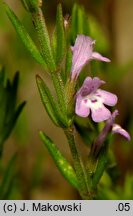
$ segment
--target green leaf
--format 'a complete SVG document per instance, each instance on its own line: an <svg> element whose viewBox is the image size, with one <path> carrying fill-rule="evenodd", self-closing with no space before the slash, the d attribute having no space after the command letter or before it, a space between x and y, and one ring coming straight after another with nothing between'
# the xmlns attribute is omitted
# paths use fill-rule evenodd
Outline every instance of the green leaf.
<svg viewBox="0 0 133 216"><path fill-rule="evenodd" d="M43 104L49 116L53 122L56 126L59 126L59 122L57 117L54 112L54 103L55 105L54 99L50 92L48 88L42 79L37 75L36 78L36 80L38 88L41 98Z"/></svg>
<svg viewBox="0 0 133 216"><path fill-rule="evenodd" d="M5 6L6 12L14 27L17 33L27 49L35 60L40 64L43 65L44 68L47 68L45 62L42 57L39 51L31 38L27 32L24 27L19 20L12 10L9 8L7 4L5 4Z"/></svg>
<svg viewBox="0 0 133 216"><path fill-rule="evenodd" d="M77 6L78 8L77 4L74 4L72 11L71 26L71 35L72 43L74 43L77 36Z"/></svg>
<svg viewBox="0 0 133 216"><path fill-rule="evenodd" d="M64 157L56 146L48 136L47 136L42 132L40 132L40 136L44 144L48 150L54 161L59 170L67 181L73 186L77 189L79 189L79 186L76 175L73 168L72 167L69 163Z"/></svg>
<svg viewBox="0 0 133 216"><path fill-rule="evenodd" d="M14 114L11 116L10 114L10 119L9 120L7 119L3 128L4 132L3 133L3 141L5 141L9 136L13 128L14 127L19 116L26 103L25 101L21 103L18 107Z"/></svg>
<svg viewBox="0 0 133 216"><path fill-rule="evenodd" d="M93 177L92 180L93 187L95 188L99 182L102 176L104 171L105 171L107 165L108 159L108 146L106 142L105 146L103 146L99 155L96 169Z"/></svg>
<svg viewBox="0 0 133 216"><path fill-rule="evenodd" d="M16 108L16 103L18 87L19 77L19 73L17 72L14 77L12 84L9 79L5 80L5 72L3 68L0 72L0 112L1 116L0 121L0 154L2 154L3 146L4 142L9 136L15 124L17 119L25 104L25 102L24 102L17 107L19 108Z"/></svg>
<svg viewBox="0 0 133 216"><path fill-rule="evenodd" d="M69 48L66 55L66 59L65 72L66 70L65 75L65 80L67 80L67 79L70 75L71 68L72 64L72 52Z"/></svg>
<svg viewBox="0 0 133 216"><path fill-rule="evenodd" d="M26 10L32 12L36 12L38 9L39 4L39 0L21 0L21 1L23 5Z"/></svg>
<svg viewBox="0 0 133 216"><path fill-rule="evenodd" d="M29 6L28 8L27 0L21 0L22 4L26 11L29 11Z"/></svg>
<svg viewBox="0 0 133 216"><path fill-rule="evenodd" d="M50 45L50 40L47 28L43 14L40 8L37 9L39 10L35 13L32 13L33 23L34 21L34 26L36 30L38 37L40 47L40 51L50 71L52 72L56 70L56 67L53 54L52 52L51 43Z"/></svg>
<svg viewBox="0 0 133 216"><path fill-rule="evenodd" d="M43 104L49 116L55 125L63 127L67 126L66 125L66 120L59 108L53 97L50 92L47 86L41 78L37 74L36 78L37 84L40 94L42 101Z"/></svg>
<svg viewBox="0 0 133 216"><path fill-rule="evenodd" d="M89 35L90 31L89 28L89 24L88 20L89 22L87 14L85 12L84 8L80 6L77 7L78 19L78 28L77 32L78 34L82 34Z"/></svg>
<svg viewBox="0 0 133 216"><path fill-rule="evenodd" d="M15 160L16 162L16 156L17 156L15 153L9 161L5 171L4 174L0 187L0 198L1 200L6 199L8 199L9 196L13 185L14 178L16 174L16 172L14 168Z"/></svg>
<svg viewBox="0 0 133 216"><path fill-rule="evenodd" d="M57 39L56 26L52 34L51 41L51 46L53 55L55 60L56 60L56 56L57 46Z"/></svg>
<svg viewBox="0 0 133 216"><path fill-rule="evenodd" d="M90 31L89 28L89 24L87 14L85 12L83 7L76 4L74 4L72 11L72 16L71 20L72 18L71 33L71 37L72 43L74 43L77 36L79 34L89 35Z"/></svg>
<svg viewBox="0 0 133 216"><path fill-rule="evenodd" d="M56 61L57 65L60 63L63 58L65 54L66 44L65 36L64 27L64 21L63 17L61 4L59 4L57 8L56 23L56 38L57 42L55 43L57 43L56 54Z"/></svg>
<svg viewBox="0 0 133 216"><path fill-rule="evenodd" d="M10 107L7 106L7 110L8 109L6 114L7 118L6 116L7 120L9 116L10 119L11 112L12 113L14 112L14 108L16 104L17 94L18 88L19 76L19 72L16 72L16 73L13 80L12 84L9 82L7 82L7 84L6 88L9 93L8 96L7 104L8 102L10 105Z"/></svg>

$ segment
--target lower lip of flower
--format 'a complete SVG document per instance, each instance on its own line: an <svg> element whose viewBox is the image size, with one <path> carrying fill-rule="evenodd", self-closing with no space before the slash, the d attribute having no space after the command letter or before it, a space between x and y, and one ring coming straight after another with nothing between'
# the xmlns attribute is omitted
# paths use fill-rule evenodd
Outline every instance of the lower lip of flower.
<svg viewBox="0 0 133 216"><path fill-rule="evenodd" d="M89 108L96 109L103 107L102 106L102 100L99 96L97 99L97 96L93 95L89 95L87 96L83 99L83 101L85 106Z"/></svg>

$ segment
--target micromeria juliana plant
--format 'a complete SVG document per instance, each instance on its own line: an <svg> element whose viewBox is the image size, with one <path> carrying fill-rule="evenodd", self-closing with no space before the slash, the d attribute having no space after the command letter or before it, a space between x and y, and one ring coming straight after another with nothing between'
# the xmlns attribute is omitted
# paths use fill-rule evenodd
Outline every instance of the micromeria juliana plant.
<svg viewBox="0 0 133 216"><path fill-rule="evenodd" d="M80 196L84 199L95 199L97 192L97 186L106 168L108 162L109 136L114 133L118 133L125 137L128 140L130 140L130 135L118 125L114 123L116 115L119 114L117 110L112 113L106 106L114 107L117 103L117 96L109 92L98 88L106 82L97 77L86 77L81 87L78 89L79 76L84 66L92 60L96 60L106 62L110 62L110 60L97 52L93 51L95 42L92 38L83 34L77 34L76 36L74 45L72 46L70 42L70 34L71 24L69 23L63 18L61 5L59 4L57 9L56 24L52 39L50 39L45 20L41 7L43 2L36 0L21 0L26 10L31 14L40 47L37 47L19 20L11 9L6 4L5 6L7 14L10 19L23 43L37 62L43 66L44 70L48 72L50 76L54 86L57 98L54 98L46 84L38 74L36 77L37 84L41 98L43 104L47 113L55 125L62 128L67 138L73 160L73 165L70 164L51 139L42 132L40 132L40 136L43 142L61 173L70 184L79 191ZM93 120L95 122L94 127L97 127L96 123L102 122L104 125L103 129L100 131L98 136L94 135L93 143L90 143L91 147L87 158L83 164L82 158L75 139L76 132L75 123L77 116L88 119L88 121ZM90 117L90 111L91 113L91 119Z"/></svg>

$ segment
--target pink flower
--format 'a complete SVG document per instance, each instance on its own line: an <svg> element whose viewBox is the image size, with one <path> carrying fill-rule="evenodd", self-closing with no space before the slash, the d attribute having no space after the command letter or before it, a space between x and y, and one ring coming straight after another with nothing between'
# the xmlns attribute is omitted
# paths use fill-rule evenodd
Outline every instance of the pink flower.
<svg viewBox="0 0 133 216"><path fill-rule="evenodd" d="M114 106L117 102L117 96L107 91L99 89L99 86L105 83L105 82L101 80L97 77L91 78L92 77L87 77L79 90L76 95L76 101L75 112L78 116L85 117L89 116L91 110L91 116L94 122L100 122L109 119L111 116L111 112L103 105Z"/></svg>
<svg viewBox="0 0 133 216"><path fill-rule="evenodd" d="M79 76L79 74L82 69L90 60L95 59L101 61L110 62L110 60L108 58L104 57L100 54L96 52L93 52L93 47L96 41L87 36L83 35L78 35L75 42L74 46L72 48L73 55L72 57L72 61L71 78L72 80L75 79Z"/></svg>
<svg viewBox="0 0 133 216"><path fill-rule="evenodd" d="M97 156L100 150L108 135L111 130L112 134L116 133L120 134L124 137L125 137L129 142L131 138L128 132L125 130L119 125L114 123L115 121L115 119L118 114L118 110L115 110L112 114L111 116L106 123L103 129L97 138L95 142L92 147L92 153L96 155L94 156Z"/></svg>
<svg viewBox="0 0 133 216"><path fill-rule="evenodd" d="M121 126L117 124L113 124L112 128L112 132L113 134L118 133L125 137L129 142L131 139L131 138L128 132L121 127Z"/></svg>

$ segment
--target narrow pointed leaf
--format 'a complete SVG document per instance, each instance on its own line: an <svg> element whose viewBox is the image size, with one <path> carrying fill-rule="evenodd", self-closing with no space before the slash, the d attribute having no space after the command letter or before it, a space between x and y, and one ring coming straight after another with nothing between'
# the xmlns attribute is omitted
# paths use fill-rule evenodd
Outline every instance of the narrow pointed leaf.
<svg viewBox="0 0 133 216"><path fill-rule="evenodd" d="M3 132L0 139L0 146L1 144L0 149L4 148L3 147L4 141L8 138L15 125L18 118L21 112L24 107L26 102L24 102L20 104L14 114L13 112L11 117L11 115L6 119L5 117L5 122L4 122L2 130Z"/></svg>
<svg viewBox="0 0 133 216"><path fill-rule="evenodd" d="M77 6L77 33L82 34L83 34L83 24L84 26L83 20L84 22L83 17L83 12L81 8L79 9Z"/></svg>
<svg viewBox="0 0 133 216"><path fill-rule="evenodd" d="M15 112L10 121L11 126L10 124L9 126L9 130L10 132L11 128L13 128L16 123L16 122L18 118L26 103L25 101L21 103L17 108Z"/></svg>
<svg viewBox="0 0 133 216"><path fill-rule="evenodd" d="M59 122L58 119L55 114L52 106L50 102L51 99L53 105L53 102L54 104L53 99L52 95L50 95L50 91L48 95L48 89L47 87L39 76L36 76L36 79L38 88L41 98L41 99L46 111L47 111L48 114L51 119L56 126L59 126ZM50 97L50 101L49 99Z"/></svg>
<svg viewBox="0 0 133 216"><path fill-rule="evenodd" d="M70 77L70 73L72 64L72 51L69 49L67 52L66 59L66 63L65 67L66 75L65 73L66 79L66 81L69 75Z"/></svg>
<svg viewBox="0 0 133 216"><path fill-rule="evenodd" d="M48 150L54 161L59 170L67 181L73 186L77 189L79 188L79 186L76 175L73 168L72 167L69 163L64 157L56 146L48 136L47 136L42 132L40 132L40 136L44 144Z"/></svg>
<svg viewBox="0 0 133 216"><path fill-rule="evenodd" d="M63 58L65 54L66 44L65 38L64 25L64 21L63 17L61 4L59 4L57 8L56 23L56 37L57 41L56 60L57 66L60 63Z"/></svg>
<svg viewBox="0 0 133 216"><path fill-rule="evenodd" d="M52 34L51 43L52 52L55 60L56 60L56 56L57 46L57 39L56 26Z"/></svg>
<svg viewBox="0 0 133 216"><path fill-rule="evenodd" d="M3 150L3 146L5 141L9 136L14 127L17 120L25 104L25 102L21 103L16 109L17 96L18 88L19 77L19 73L17 71L12 82L8 79L6 78L6 74L4 68L0 70L0 115L1 113L0 122L0 155L2 155Z"/></svg>
<svg viewBox="0 0 133 216"><path fill-rule="evenodd" d="M19 79L19 72L16 72L16 73L13 80L12 84L8 90L9 92L8 102L10 105L10 107L7 106L8 110L7 111L7 115L13 113L14 109L16 105L17 94Z"/></svg>
<svg viewBox="0 0 133 216"><path fill-rule="evenodd" d="M74 6L72 10L72 19L71 17L72 21L71 32L71 37L72 43L74 43L76 38L78 34L82 34L89 35L90 31L89 28L89 24L87 15L84 10L85 9L77 4L74 4Z"/></svg>
<svg viewBox="0 0 133 216"><path fill-rule="evenodd" d="M27 32L24 27L19 20L12 10L9 8L7 4L5 4L5 6L6 12L14 27L17 33L27 49L35 60L40 64L43 65L44 68L47 68L45 62L42 57L39 51L31 38Z"/></svg>
<svg viewBox="0 0 133 216"><path fill-rule="evenodd" d="M74 4L72 11L71 26L71 35L72 43L74 44L77 34L77 6L78 8L77 4Z"/></svg>
<svg viewBox="0 0 133 216"><path fill-rule="evenodd" d="M21 1L23 5L26 10L32 12L36 12L38 9L39 4L39 0L21 0Z"/></svg>
<svg viewBox="0 0 133 216"><path fill-rule="evenodd" d="M11 161L9 161L4 174L0 187L0 197L1 201L3 199L8 199L8 197L10 194L11 188L12 190L12 185L14 178L14 177L16 173L15 168L14 170L14 166L16 159L16 155L17 157L16 153L15 153L10 160Z"/></svg>
<svg viewBox="0 0 133 216"><path fill-rule="evenodd" d="M56 70L56 67L53 55L51 46L50 41L50 40L47 28L43 14L40 8L37 9L39 10L35 13L32 13L32 16L34 23L35 28L37 32L40 48L40 51L50 71L52 71L52 72Z"/></svg>
<svg viewBox="0 0 133 216"><path fill-rule="evenodd" d="M83 26L83 34L84 34L89 36L90 34L90 28L89 23L90 25L90 20L89 20L88 15L85 11L84 8L82 8L83 12L83 22L82 20Z"/></svg>
<svg viewBox="0 0 133 216"><path fill-rule="evenodd" d="M83 7L79 6L77 6L77 34L82 34L89 35L89 26L87 14L85 12Z"/></svg>
<svg viewBox="0 0 133 216"><path fill-rule="evenodd" d="M99 155L99 156L96 169L92 179L92 183L94 188L96 187L100 180L102 176L104 171L105 171L107 165L108 159L108 149L107 142L106 144L102 149Z"/></svg>
<svg viewBox="0 0 133 216"><path fill-rule="evenodd" d="M29 11L29 8L26 0L21 0L22 4L25 9L25 10Z"/></svg>
<svg viewBox="0 0 133 216"><path fill-rule="evenodd" d="M66 123L66 121L61 112L53 97L50 92L47 86L41 78L37 75L36 78L37 83L41 98L44 106L49 116L55 125L56 124L58 126L64 127Z"/></svg>

